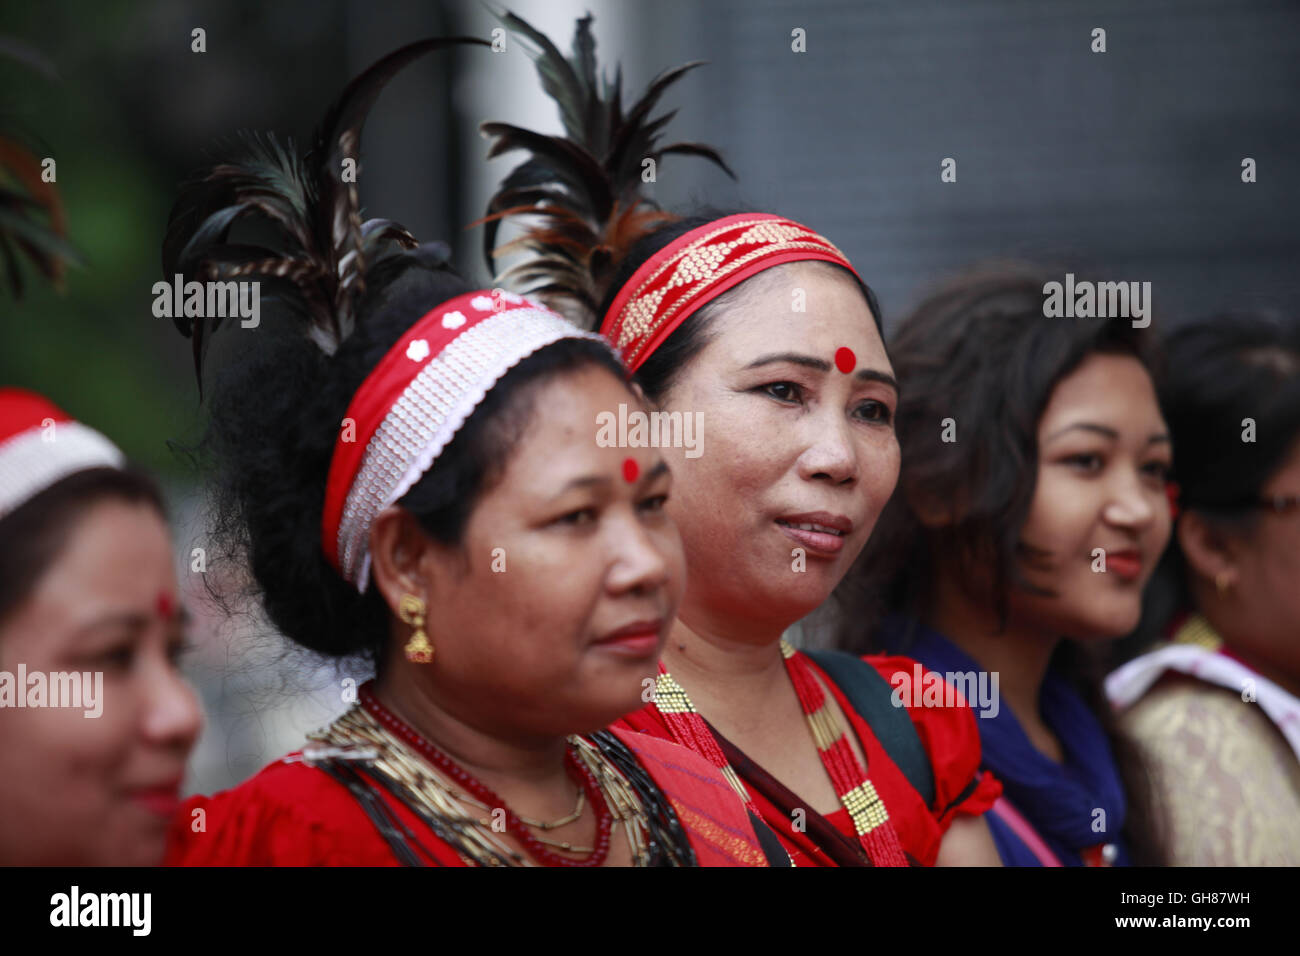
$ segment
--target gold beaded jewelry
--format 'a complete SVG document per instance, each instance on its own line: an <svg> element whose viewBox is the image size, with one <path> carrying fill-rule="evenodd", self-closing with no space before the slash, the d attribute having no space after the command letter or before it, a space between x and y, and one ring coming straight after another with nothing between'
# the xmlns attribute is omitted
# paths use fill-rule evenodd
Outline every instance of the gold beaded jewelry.
<svg viewBox="0 0 1300 956"><path fill-rule="evenodd" d="M404 594L399 603L399 616L403 622L414 627L414 632L405 647L405 654L408 660L414 663L428 664L432 661L435 651L424 630L426 605L423 600L414 595Z"/></svg>
<svg viewBox="0 0 1300 956"><path fill-rule="evenodd" d="M504 841L497 831L474 811L493 810L463 791L378 722L363 707L354 706L325 729L307 735L313 743L304 750L304 760L319 759L328 752L317 749L323 745L363 763L372 771L398 783L416 804L412 808L439 821L453 832L456 850L467 863L483 866L534 866L533 861ZM597 746L581 737L573 736L567 739L581 760L593 771L614 819L614 829L621 823L634 866L646 866L651 856L651 835L647 812L634 788ZM540 842L573 854L587 854L594 849L537 835ZM558 821L538 826L545 831L563 824Z"/></svg>

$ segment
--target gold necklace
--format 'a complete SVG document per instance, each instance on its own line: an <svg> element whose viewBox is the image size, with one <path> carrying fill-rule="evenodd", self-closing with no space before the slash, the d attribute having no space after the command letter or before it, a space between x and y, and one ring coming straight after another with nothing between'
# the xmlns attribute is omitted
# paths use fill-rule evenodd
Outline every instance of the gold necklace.
<svg viewBox="0 0 1300 956"><path fill-rule="evenodd" d="M478 808L492 810L454 786L441 773L378 722L363 708L356 704L327 728L307 735L318 747L303 747L304 760L331 758L354 760L395 782L413 805L412 809L440 824L439 836L453 845L466 864L485 866L533 866L533 861L501 838L504 831L464 809L463 803L478 804ZM634 866L645 866L649 857L648 844L649 827L645 809L634 789L596 745L576 735L567 739L579 758L591 769L613 817L613 828L622 823ZM545 831L579 819L586 804L580 790L579 806L568 817L551 822L520 820ZM536 835L537 841L575 854L590 853L594 850Z"/></svg>

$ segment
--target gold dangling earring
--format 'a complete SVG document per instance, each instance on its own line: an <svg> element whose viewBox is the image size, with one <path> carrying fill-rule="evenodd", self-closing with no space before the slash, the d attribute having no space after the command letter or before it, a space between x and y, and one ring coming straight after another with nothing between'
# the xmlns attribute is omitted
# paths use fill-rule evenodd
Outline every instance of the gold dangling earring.
<svg viewBox="0 0 1300 956"><path fill-rule="evenodd" d="M1221 599L1226 596L1231 587L1230 579L1231 575L1230 571L1225 570L1218 573L1215 578L1215 584L1218 595Z"/></svg>
<svg viewBox="0 0 1300 956"><path fill-rule="evenodd" d="M413 595L404 594L399 603L399 616L403 622L414 627L414 632L405 647L405 654L408 660L414 663L428 664L433 660L434 648L429 641L424 629L426 608L423 600Z"/></svg>

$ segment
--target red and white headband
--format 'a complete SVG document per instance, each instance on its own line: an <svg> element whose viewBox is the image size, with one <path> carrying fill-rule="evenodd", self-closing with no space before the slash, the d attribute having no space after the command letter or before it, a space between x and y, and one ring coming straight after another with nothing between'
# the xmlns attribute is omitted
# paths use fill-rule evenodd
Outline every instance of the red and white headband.
<svg viewBox="0 0 1300 956"><path fill-rule="evenodd" d="M122 468L125 463L125 455L100 433L74 420L43 396L18 388L0 388L0 519L15 510L31 498L62 479L79 471L101 467Z"/></svg>
<svg viewBox="0 0 1300 956"><path fill-rule="evenodd" d="M322 519L322 545L329 562L362 593L367 589L370 567L369 532L376 515L402 498L429 469L490 390L512 367L541 348L568 337L602 341L599 336L580 330L562 316L502 289L470 292L441 304L414 324L383 357L353 396L336 442L328 475Z"/></svg>
<svg viewBox="0 0 1300 956"><path fill-rule="evenodd" d="M601 325L601 334L619 349L629 369L635 372L685 319L717 296L761 271L792 261L815 260L834 263L858 275L846 257L827 239L799 223L771 214L740 214L719 219L691 231L668 245L644 263L620 289Z"/></svg>

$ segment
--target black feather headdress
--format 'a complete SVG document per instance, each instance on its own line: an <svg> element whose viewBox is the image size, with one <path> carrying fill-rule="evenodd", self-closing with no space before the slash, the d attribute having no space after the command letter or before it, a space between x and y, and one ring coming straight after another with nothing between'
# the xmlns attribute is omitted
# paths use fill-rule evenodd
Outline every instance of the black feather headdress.
<svg viewBox="0 0 1300 956"><path fill-rule="evenodd" d="M574 319L574 307L592 318L612 273L635 240L675 218L642 194L642 163L672 154L696 155L711 161L735 178L717 150L703 143L679 142L660 146L660 135L677 111L651 119L650 115L668 86L705 61L695 61L665 71L655 78L627 112L623 112L621 66L611 81L598 73L590 14L576 21L572 59L566 59L548 37L508 11L499 19L525 42L545 91L558 105L566 136L551 136L497 121L481 124L482 134L493 139L488 158L521 148L532 156L507 175L488 205L483 251L492 272L494 258L514 252L529 252L528 258L499 275L498 281L519 291L535 294ZM495 246L500 221L515 214L536 217L520 238Z"/></svg>
<svg viewBox="0 0 1300 956"><path fill-rule="evenodd" d="M264 292L276 298L304 321L306 334L325 352L331 355L354 328L356 305L365 291L367 273L388 251L414 248L418 242L404 227L388 219L361 220L356 175L344 176L344 169L358 171L361 130L369 111L389 79L425 53L460 44L489 45L479 37L427 38L395 50L351 81L320 121L306 155L281 145L272 134L243 134L243 154L238 160L217 165L185 185L170 214L162 251L163 274L169 281L176 273L199 282L257 278ZM202 394L202 359L207 337L221 325L220 317L173 317L182 334L192 337L196 374ZM269 228L273 246L230 242L231 227L240 219L255 219Z"/></svg>
<svg viewBox="0 0 1300 956"><path fill-rule="evenodd" d="M23 135L10 121L0 131L0 260L3 264L7 284L16 299L21 299L25 290L19 256L26 258L44 277L58 285L67 264L80 262L79 255L66 239L66 219L55 183L45 181L43 164L32 137ZM53 68L34 51L7 38L0 38L0 53L53 77Z"/></svg>

